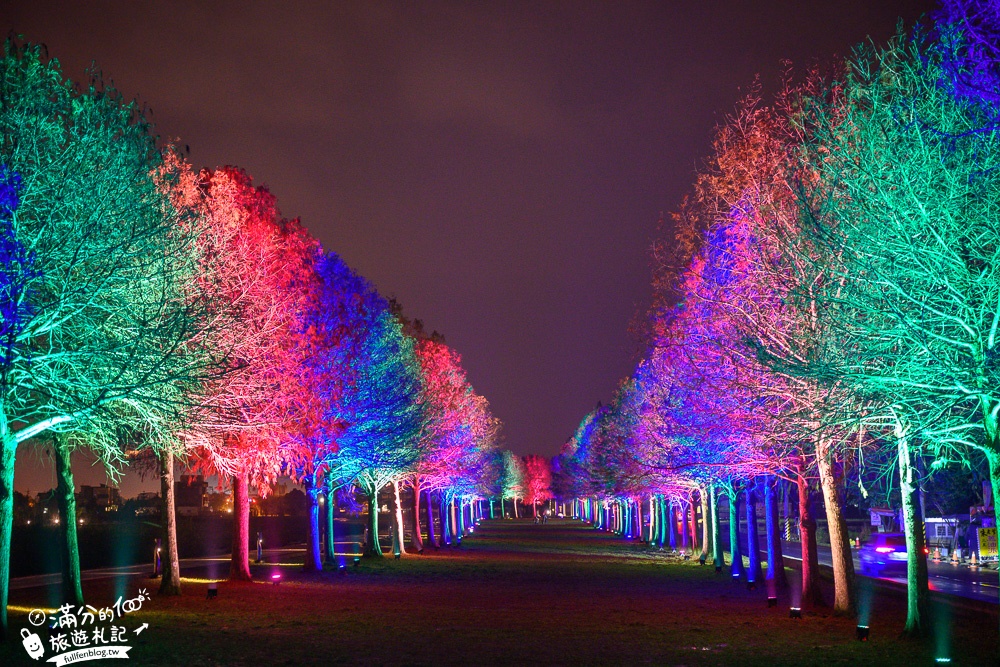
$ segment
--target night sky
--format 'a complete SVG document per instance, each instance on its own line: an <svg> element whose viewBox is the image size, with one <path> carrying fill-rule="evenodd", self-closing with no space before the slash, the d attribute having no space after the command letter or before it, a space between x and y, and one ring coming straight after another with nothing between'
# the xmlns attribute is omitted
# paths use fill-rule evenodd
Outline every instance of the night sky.
<svg viewBox="0 0 1000 667"><path fill-rule="evenodd" d="M899 16L910 23L935 3L882 0L747 2L384 3L380 2L0 2L0 24L46 46L76 81L93 59L124 94L148 105L159 134L188 146L194 166L240 165L276 195L284 216L301 218L313 235L376 285L461 353L471 381L505 424L506 445L516 453L554 455L597 400L609 400L619 379L631 373L639 344L628 328L649 303L649 253L661 212L675 210L710 147L713 129L760 74L765 93L775 90L785 58L801 66L843 54L868 35L882 41L893 33ZM53 486L54 474L37 453L20 453L16 488L37 491ZM96 469L77 472L78 484L104 479ZM130 475L121 490L133 496L139 481Z"/></svg>

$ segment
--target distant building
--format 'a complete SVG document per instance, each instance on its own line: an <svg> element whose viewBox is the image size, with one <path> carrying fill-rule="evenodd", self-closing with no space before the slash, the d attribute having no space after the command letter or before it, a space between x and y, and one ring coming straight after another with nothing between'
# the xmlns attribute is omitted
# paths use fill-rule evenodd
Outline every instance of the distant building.
<svg viewBox="0 0 1000 667"><path fill-rule="evenodd" d="M98 486L81 485L79 494L77 494L77 504L94 507L99 511L108 512L113 512L117 511L122 503L120 492L117 487L111 487L105 484L101 484Z"/></svg>
<svg viewBox="0 0 1000 667"><path fill-rule="evenodd" d="M206 506L206 492L208 485L203 476L183 475L175 485L174 491L176 514L180 516L195 516L200 514Z"/></svg>
<svg viewBox="0 0 1000 667"><path fill-rule="evenodd" d="M158 516L161 511L161 503L160 494L155 492L140 492L132 502L135 509L135 516Z"/></svg>

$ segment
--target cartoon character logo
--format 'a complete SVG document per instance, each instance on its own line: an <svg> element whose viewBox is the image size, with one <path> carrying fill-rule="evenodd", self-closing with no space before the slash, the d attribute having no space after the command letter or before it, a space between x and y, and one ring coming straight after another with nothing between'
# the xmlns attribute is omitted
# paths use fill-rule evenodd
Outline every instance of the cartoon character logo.
<svg viewBox="0 0 1000 667"><path fill-rule="evenodd" d="M21 628L21 634L23 641L23 645L29 656L35 660L40 659L44 653L44 647L38 634L32 633L26 628Z"/></svg>

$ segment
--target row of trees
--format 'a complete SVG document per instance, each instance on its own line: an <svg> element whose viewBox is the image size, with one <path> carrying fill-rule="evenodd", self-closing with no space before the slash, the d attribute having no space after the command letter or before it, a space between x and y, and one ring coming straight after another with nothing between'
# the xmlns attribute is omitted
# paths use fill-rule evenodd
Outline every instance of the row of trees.
<svg viewBox="0 0 1000 667"><path fill-rule="evenodd" d="M311 504L308 567L321 569L317 500L350 485L367 495L372 526L365 552L379 556L377 494L386 485L412 485L416 499L436 493L447 503L500 494L504 454L498 449L498 421L465 376L459 355L435 335L427 335L333 253L324 251L299 222L282 217L273 196L239 168L195 171L173 147L160 148L142 109L93 74L85 87L72 85L42 47L8 39L0 65L0 433L0 625L5 632L16 454L22 445L38 442L54 451L62 524L66 531L66 601L82 603L70 453L79 448L94 452L114 474L130 461L144 459L158 465L165 500L163 593L180 593L173 497L175 461L230 481L235 517L231 578L249 579L249 490L256 486L263 495L282 474L304 485Z"/></svg>
<svg viewBox="0 0 1000 667"><path fill-rule="evenodd" d="M556 462L562 496L599 499L602 506L634 506L641 497L666 497L689 503L693 491L708 517L714 517L716 494L729 497L731 530L739 497L746 495L749 509L758 490L773 504L774 477L798 486L804 601L818 601L815 528L808 498L816 482L822 494L833 555L836 613L855 614L854 571L844 514L846 482L856 484L862 496L892 486L901 496L909 562L907 633L928 631L927 568L918 497L920 476L953 466L987 465L994 489L1000 489L1000 364L1000 214L1000 25L994 3L977 0L947 0L930 26L899 34L887 46L862 45L831 71L810 70L799 83L787 82L771 105L751 94L718 131L714 152L674 221L674 236L654 247L657 266L648 352L609 404L587 416ZM743 568L736 534L732 540L734 574ZM747 530L756 539L756 520Z"/></svg>

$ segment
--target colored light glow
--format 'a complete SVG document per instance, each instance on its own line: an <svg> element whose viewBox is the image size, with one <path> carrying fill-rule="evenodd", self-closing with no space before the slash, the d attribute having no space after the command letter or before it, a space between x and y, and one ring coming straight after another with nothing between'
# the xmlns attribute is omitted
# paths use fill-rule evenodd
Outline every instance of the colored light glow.
<svg viewBox="0 0 1000 667"><path fill-rule="evenodd" d="M23 613L27 614L36 609L39 609L47 614L56 614L58 611L58 609L51 609L14 605L8 605L7 608L8 612L12 612Z"/></svg>
<svg viewBox="0 0 1000 667"><path fill-rule="evenodd" d="M892 547L877 547L875 552L882 553L893 553L896 549Z"/></svg>

